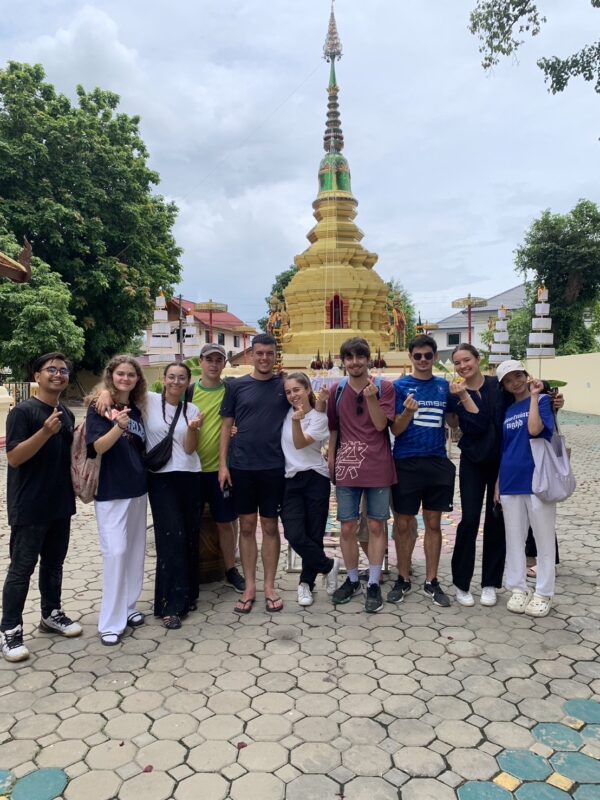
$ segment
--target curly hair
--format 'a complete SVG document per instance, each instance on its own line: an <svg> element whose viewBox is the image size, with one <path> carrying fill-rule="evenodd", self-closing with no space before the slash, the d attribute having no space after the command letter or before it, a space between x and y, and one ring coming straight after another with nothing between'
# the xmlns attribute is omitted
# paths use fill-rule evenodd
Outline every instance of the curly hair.
<svg viewBox="0 0 600 800"><path fill-rule="evenodd" d="M126 354L113 357L106 366L103 375L103 379L104 387L109 390L114 400L116 392L112 377L114 371L120 364L128 364L133 367L136 373L138 380L135 386L130 393L129 400L138 407L145 405L147 390L147 383L142 370L137 360L131 355Z"/></svg>

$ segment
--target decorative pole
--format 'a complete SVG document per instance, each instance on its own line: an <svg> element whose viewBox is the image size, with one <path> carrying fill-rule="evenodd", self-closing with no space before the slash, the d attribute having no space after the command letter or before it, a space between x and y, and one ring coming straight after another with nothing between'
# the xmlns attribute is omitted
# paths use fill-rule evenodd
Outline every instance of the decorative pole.
<svg viewBox="0 0 600 800"><path fill-rule="evenodd" d="M468 343L472 344L472 309L487 305L487 300L479 297L472 297L469 293L466 297L458 299L452 302L452 308L467 308L467 313Z"/></svg>
<svg viewBox="0 0 600 800"><path fill-rule="evenodd" d="M489 347L489 364L498 364L506 360L510 359L510 349L508 329L508 319L509 311L507 307L501 305L498 311L498 316L496 321L490 320L490 330L494 330L493 337L493 341Z"/></svg>
<svg viewBox="0 0 600 800"><path fill-rule="evenodd" d="M228 308L227 304L216 303L211 299L207 302L195 304L195 311L209 313L209 343L213 343L213 313L222 313L227 312Z"/></svg>
<svg viewBox="0 0 600 800"><path fill-rule="evenodd" d="M532 331L529 335L529 346L526 350L527 359L534 358L538 358L538 376L541 380L541 359L554 358L556 354L554 346L554 335L551 331L552 325L552 319L549 315L550 311L549 298L548 290L542 284L537 291L537 298L538 302L535 305L535 312L536 316L532 318Z"/></svg>

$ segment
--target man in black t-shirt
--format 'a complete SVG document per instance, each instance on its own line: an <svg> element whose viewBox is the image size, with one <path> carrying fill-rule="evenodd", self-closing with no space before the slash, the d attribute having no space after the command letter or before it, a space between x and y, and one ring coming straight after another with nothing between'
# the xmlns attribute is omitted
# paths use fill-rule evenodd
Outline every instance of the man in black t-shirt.
<svg viewBox="0 0 600 800"><path fill-rule="evenodd" d="M266 333L254 337L252 344L252 355L254 367L252 374L227 383L221 410L223 423L221 431L219 481L222 491L232 491L240 529L240 555L247 587L233 610L242 614L251 612L256 596L256 576L257 550L256 533L258 513L260 513L263 538L261 552L264 571L264 591L267 612L282 611L283 602L276 592L274 582L280 550L278 519L284 488L284 459L281 447L281 429L290 406L286 398L282 379L272 373L277 351L275 339ZM237 429L236 435L231 439L231 432L234 422Z"/></svg>
<svg viewBox="0 0 600 800"><path fill-rule="evenodd" d="M39 388L37 396L21 403L10 412L7 419L6 446L8 466L7 496L8 518L11 527L10 548L10 562L3 590L0 629L0 647L5 660L14 662L26 659L30 653L23 643L23 613L31 576L39 559L39 586L41 597L41 630L71 637L81 635L82 627L65 615L61 607L62 572L69 542L71 516L75 513L75 502L70 473L70 455L74 423L73 413L58 400L69 382L70 365L61 353L49 353L38 358L34 363L32 371Z"/></svg>

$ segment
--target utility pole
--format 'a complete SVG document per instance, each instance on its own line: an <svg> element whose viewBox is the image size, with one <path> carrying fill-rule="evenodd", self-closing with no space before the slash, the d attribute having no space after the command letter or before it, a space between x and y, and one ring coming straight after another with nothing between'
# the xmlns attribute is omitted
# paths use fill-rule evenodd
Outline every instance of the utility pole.
<svg viewBox="0 0 600 800"><path fill-rule="evenodd" d="M179 303L179 315L178 326L179 348L179 354L182 361L183 359L183 315L182 300L182 296L180 293L178 297Z"/></svg>

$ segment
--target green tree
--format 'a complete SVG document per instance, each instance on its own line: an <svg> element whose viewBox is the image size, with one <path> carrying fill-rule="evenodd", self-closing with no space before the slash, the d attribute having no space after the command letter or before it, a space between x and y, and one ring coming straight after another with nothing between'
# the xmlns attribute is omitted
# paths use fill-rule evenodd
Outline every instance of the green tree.
<svg viewBox="0 0 600 800"><path fill-rule="evenodd" d="M471 13L469 29L478 38L483 68L488 69L497 64L502 56L513 55L524 42L523 35L537 36L547 19L538 9L538 3L533 0L477 0L476 6ZM580 77L587 81L594 81L594 90L600 94L600 40L583 47L578 51L565 58L553 57L539 59L537 63L544 74L550 92L555 93L563 91L571 78ZM600 0L590 0L592 7L600 8Z"/></svg>
<svg viewBox="0 0 600 800"><path fill-rule="evenodd" d="M536 287L543 284L549 291L555 346L559 355L566 355L591 351L597 348L593 333L585 323L585 317L589 315L600 298L600 210L592 201L580 200L573 210L564 215L544 211L540 218L534 221L525 235L523 244L517 249L515 261L517 271L525 277L533 275L533 290L528 297L528 313L532 314Z"/></svg>
<svg viewBox="0 0 600 800"><path fill-rule="evenodd" d="M34 256L32 260L32 278L29 283L15 284L8 281L0 281L0 365L11 369L12 374L19 379L28 379L29 365L36 357L45 352L60 351L75 361L82 357L84 348L84 332L75 322L73 315L69 312L70 292L58 273L52 271L48 265ZM17 259L20 248L14 236L9 234L0 215L0 250Z"/></svg>
<svg viewBox="0 0 600 800"><path fill-rule="evenodd" d="M79 365L98 371L109 357L122 350L151 318L154 299L161 285L167 292L180 277L179 250L171 233L178 209L151 191L159 181L159 175L147 167L148 152L139 134L139 118L117 112L119 96L97 88L88 93L78 85L76 106L46 82L42 66L11 62L0 73L0 209L17 238L28 235L36 254L66 281L71 293L70 308L85 335L85 350Z"/></svg>
<svg viewBox="0 0 600 800"><path fill-rule="evenodd" d="M284 301L284 290L297 272L298 268L292 264L288 269L276 275L275 279L270 292L269 296L265 297L265 301L268 310L272 296L276 296L279 300ZM266 333L267 327L269 316L267 310L267 315L257 320L258 326Z"/></svg>

